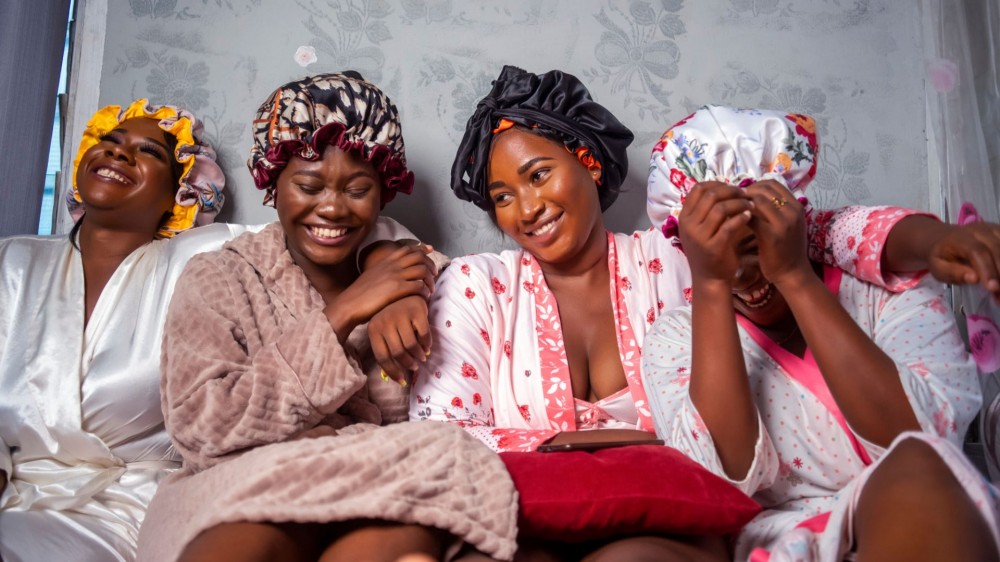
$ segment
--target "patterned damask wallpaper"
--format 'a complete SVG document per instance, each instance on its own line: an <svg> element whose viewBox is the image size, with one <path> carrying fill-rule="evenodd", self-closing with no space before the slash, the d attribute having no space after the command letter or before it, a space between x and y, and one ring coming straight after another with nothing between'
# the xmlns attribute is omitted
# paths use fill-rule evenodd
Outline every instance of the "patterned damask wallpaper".
<svg viewBox="0 0 1000 562"><path fill-rule="evenodd" d="M443 251L454 254L500 249L506 242L479 209L454 197L448 188L448 173L465 121L504 63L538 72L559 68L583 78L599 101L612 109L637 135L630 153L629 189L606 214L608 227L620 230L648 227L644 209L645 178L650 150L664 129L704 103L780 108L816 116L823 144L818 179L810 188L812 201L820 206L893 203L929 209L922 53L917 10L909 3L884 0L515 0L487 2L454 0L110 0L100 103L121 103L146 95L155 103L175 102L200 114L227 171L229 196L223 219L256 224L276 219L273 209L263 207L245 165L250 144L249 121L260 102L279 84L312 73L354 68L388 92L401 111L409 161L418 179L413 196L399 196L386 211ZM292 58L299 46L314 46L318 60L304 69Z"/></svg>

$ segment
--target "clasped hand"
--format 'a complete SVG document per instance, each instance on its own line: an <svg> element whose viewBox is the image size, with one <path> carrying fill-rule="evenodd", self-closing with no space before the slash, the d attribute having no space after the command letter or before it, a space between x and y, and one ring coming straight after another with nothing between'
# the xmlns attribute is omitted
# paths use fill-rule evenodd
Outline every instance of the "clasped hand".
<svg viewBox="0 0 1000 562"><path fill-rule="evenodd" d="M932 245L927 265L931 274L940 281L952 284L980 284L993 298L994 302L1000 304L1000 226L993 223L978 222L959 226L949 225L942 236Z"/></svg>
<svg viewBox="0 0 1000 562"><path fill-rule="evenodd" d="M392 248L401 244L410 249L419 249L421 262L424 266L421 279L422 285L418 293L404 295L385 304L370 317L367 330L373 354L383 373L398 383L404 383L408 372L414 371L430 352L432 341L428 318L428 299L434 288L436 269L428 255L434 249L420 244L412 245L404 243L386 243L368 253L365 263L374 268L380 267L385 254ZM415 272L411 271L404 279L413 279Z"/></svg>
<svg viewBox="0 0 1000 562"><path fill-rule="evenodd" d="M372 251L366 259L364 270L354 282L327 305L326 312L342 343L355 327L367 322L369 335L381 334L388 338L414 338L416 333L428 334L426 301L434 288L435 266L427 254L433 251L430 247L418 244L408 245L391 243ZM382 316L390 306L405 301L404 305L393 309L391 314ZM374 350L376 338L371 338Z"/></svg>

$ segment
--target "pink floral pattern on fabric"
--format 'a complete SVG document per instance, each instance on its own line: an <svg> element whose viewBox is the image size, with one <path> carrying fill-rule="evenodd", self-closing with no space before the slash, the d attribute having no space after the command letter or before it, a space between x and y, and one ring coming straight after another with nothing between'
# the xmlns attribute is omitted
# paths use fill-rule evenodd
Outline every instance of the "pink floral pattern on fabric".
<svg viewBox="0 0 1000 562"><path fill-rule="evenodd" d="M922 273L897 275L881 271L882 254L890 231L903 218L913 215L933 216L921 212L902 208L881 206L883 207L851 207L835 210L815 210L810 212L807 218L807 229L811 243L809 247L810 259L823 263L838 265L853 276L894 292L900 292L916 286L922 278Z"/></svg>
<svg viewBox="0 0 1000 562"><path fill-rule="evenodd" d="M410 401L411 418L446 421L457 424L496 450L529 450L562 429L581 429L581 417L589 409L573 398L557 304L534 258L522 251L459 258L442 274L431 302L431 322L436 346L414 378ZM627 364L627 384L618 393L595 403L610 419L596 414L597 427L643 428L634 402L633 389L646 402L638 377L642 340L648 328L647 320L683 303L683 288L690 287L690 275L681 254L657 232L651 229L628 235L607 235L614 250L614 263L609 255L609 297L620 341L618 358Z"/></svg>
<svg viewBox="0 0 1000 562"><path fill-rule="evenodd" d="M410 394L410 418L454 422L495 450L527 450L551 437L558 428L580 428L578 404L573 398L558 307L535 260L521 249L495 254L483 254L458 258L442 274L430 303L430 321L435 347L414 378ZM691 297L691 277L682 252L657 230L649 229L629 234L609 234L609 291L616 328L616 339L627 382L623 390L630 400L609 403L607 398L595 403L615 420L598 422L604 427L648 428L649 412L648 398L639 378L645 338L662 314L689 302ZM846 239L863 240L863 228L871 209L857 207L826 213L830 234L815 230L809 246L824 261L851 271L855 265L857 253L847 251ZM706 433L702 425L694 424L686 435L695 440ZM816 252L817 236L824 245Z"/></svg>
<svg viewBox="0 0 1000 562"><path fill-rule="evenodd" d="M556 300L549 288L536 261L532 259L530 267L532 285L535 289L535 320L540 363L542 370L546 410L552 428L562 431L577 430L574 412L576 402L573 396L571 380ZM628 314L624 293L633 287L627 277L621 275L614 236L608 232L608 266L612 283L609 288L616 320L618 347L627 383L638 413L640 426L647 431L653 431L651 415L641 380L641 351L636 341Z"/></svg>
<svg viewBox="0 0 1000 562"><path fill-rule="evenodd" d="M609 255L608 263L612 285L610 289L617 329L616 333L618 346L627 383L638 413L640 425L644 430L652 432L654 429L648 402L641 378L641 350L638 344L630 321L624 292L632 289L632 285L628 278L621 275L615 238L609 233L608 238Z"/></svg>
<svg viewBox="0 0 1000 562"><path fill-rule="evenodd" d="M1000 331L995 323L990 317L971 314L967 317L967 325L969 342L973 357L980 371L989 373L1000 369Z"/></svg>
<svg viewBox="0 0 1000 562"><path fill-rule="evenodd" d="M531 452L543 441L549 437L556 435L556 430L540 436L538 431L497 428L493 428L490 433L496 438L496 449L503 451Z"/></svg>
<svg viewBox="0 0 1000 562"><path fill-rule="evenodd" d="M534 288L535 308L535 330L545 398L546 413L552 429L563 431L571 431L576 429L573 413L573 399L571 381L557 302L554 295L549 289L537 261L532 258L529 265L530 285Z"/></svg>
<svg viewBox="0 0 1000 562"><path fill-rule="evenodd" d="M1000 368L1000 330L993 319L996 315L995 309L991 304L991 299L988 293L980 287L970 286L965 289L962 299L967 316L967 324L970 347L978 368L983 373L992 373ZM956 221L958 225L967 225L984 221L972 202L965 202L960 207Z"/></svg>
<svg viewBox="0 0 1000 562"><path fill-rule="evenodd" d="M723 467L713 440L690 396L690 371L692 356L691 306L669 310L651 329L644 343L644 374L659 437L759 501L766 511L745 526L735 544L737 560L774 560L808 562L841 560L845 529L869 469L859 456L861 446L876 466L886 449L852 434L830 407L818 391L822 373L806 371L812 361L791 355L740 323L740 338L753 400L757 408L760 436L755 445L753 462L741 481L730 478ZM915 288L896 294L846 275L842 276L835 292L839 303L863 332L892 359L922 432L911 434L944 447L943 459L954 467L963 464L976 473L956 446L980 408L980 391L972 359L966 353L952 313L943 303L944 288L931 279L924 279ZM832 511L829 531L800 525L811 518ZM828 285L832 288L834 276L827 276Z"/></svg>
<svg viewBox="0 0 1000 562"><path fill-rule="evenodd" d="M668 129L655 146L651 155L647 187L647 212L653 224L661 228L665 236L676 238L679 215L687 197L699 182L718 181L743 188L763 179L776 179L790 189L794 197L804 201L804 189L815 175L818 146L815 121L809 116L762 109L753 109L708 105L697 110L688 118Z"/></svg>
<svg viewBox="0 0 1000 562"><path fill-rule="evenodd" d="M958 225L965 225L980 222L983 220L975 206L970 202L964 202L960 208L958 213L957 222Z"/></svg>

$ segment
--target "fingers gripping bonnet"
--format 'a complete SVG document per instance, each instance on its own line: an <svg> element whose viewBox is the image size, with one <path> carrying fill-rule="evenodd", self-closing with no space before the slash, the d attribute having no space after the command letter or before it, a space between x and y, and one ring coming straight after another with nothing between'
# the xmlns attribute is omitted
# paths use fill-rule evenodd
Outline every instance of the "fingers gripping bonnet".
<svg viewBox="0 0 1000 562"><path fill-rule="evenodd" d="M326 147L330 145L355 154L374 165L382 180L381 205L388 203L398 192L411 193L414 179L406 164L405 148L397 109L383 92L353 70L340 73L315 75L285 84L274 91L259 108L253 123L254 143L251 150L248 166L258 189L265 190L264 205L273 206L277 179L293 156L313 161L320 159Z"/></svg>
<svg viewBox="0 0 1000 562"><path fill-rule="evenodd" d="M495 130L502 130L513 124L540 130L558 139L587 166L589 161L601 169L599 198L602 210L606 210L617 198L628 169L627 149L634 135L607 109L593 100L585 86L574 76L555 70L537 75L512 66L504 66L490 93L479 102L474 113L469 119L452 168L451 181L452 189L459 198L473 203L486 211L494 207L487 190L488 160Z"/></svg>
<svg viewBox="0 0 1000 562"><path fill-rule="evenodd" d="M652 151L648 180L647 199L647 212L654 225L660 226L666 237L677 237L677 218L687 195L698 182L718 181L743 187L765 179L773 179L783 184L805 205L804 189L815 176L819 144L814 120L808 116L769 110L741 109L718 106L705 106L679 122L665 132Z"/></svg>

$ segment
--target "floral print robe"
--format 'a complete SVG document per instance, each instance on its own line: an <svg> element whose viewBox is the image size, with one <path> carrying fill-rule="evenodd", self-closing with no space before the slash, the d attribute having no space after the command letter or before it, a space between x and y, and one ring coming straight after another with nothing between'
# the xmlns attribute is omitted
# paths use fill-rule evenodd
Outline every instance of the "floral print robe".
<svg viewBox="0 0 1000 562"><path fill-rule="evenodd" d="M636 412L631 416L613 415L617 408L599 403L590 405L573 397L557 304L536 260L522 249L455 259L439 279L430 306L433 351L415 375L410 396L410 418L457 422L496 451L530 451L557 432L604 427L627 427L653 431L653 424L640 374L643 341L649 327L663 311L686 305L691 292L690 272L684 254L656 229L630 234L608 234L610 286L620 356ZM884 207L851 207L839 210L815 212L809 217L812 258L836 264L878 284L901 288L916 280L881 276L879 266L885 239L892 226L911 211Z"/></svg>
<svg viewBox="0 0 1000 562"><path fill-rule="evenodd" d="M646 341L643 372L658 435L672 446L757 499L766 510L744 528L736 543L736 559L756 561L840 561L851 546L851 516L865 479L888 451L854 434L838 408L810 352L801 359L779 347L754 325L739 316L740 335L752 391L758 411L759 433L753 463L743 481L728 477L716 452L712 437L689 396L691 356L691 306L669 311L653 326ZM910 290L894 294L827 266L825 283L859 326L895 362L904 389L925 436L914 434L936 449L974 499L996 534L996 496L959 451L966 429L979 410L981 400L975 365L966 351L952 313L944 299L944 287L929 278Z"/></svg>

